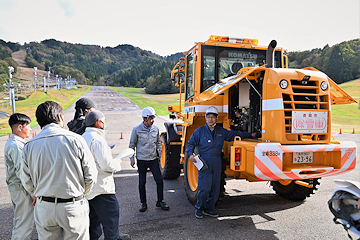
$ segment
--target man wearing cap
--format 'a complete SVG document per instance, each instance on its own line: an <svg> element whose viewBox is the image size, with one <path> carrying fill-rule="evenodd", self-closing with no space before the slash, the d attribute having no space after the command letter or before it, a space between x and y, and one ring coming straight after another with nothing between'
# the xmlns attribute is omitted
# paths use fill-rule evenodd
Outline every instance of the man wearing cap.
<svg viewBox="0 0 360 240"><path fill-rule="evenodd" d="M217 108L212 106L208 108L205 115L206 125L203 126L196 129L191 136L187 144L187 148L186 152L191 162L197 162L193 155L195 147L197 147L200 155L207 165L209 167L202 171L198 171L198 189L195 217L201 219L205 215L213 217L218 217L218 214L214 212L215 204L219 196L220 190L221 173L222 165L221 157L224 141L234 141L235 136L239 136L243 139L244 138L256 137L256 133L250 133L238 131L230 131L221 127L216 125L218 118L218 112Z"/></svg>
<svg viewBox="0 0 360 240"><path fill-rule="evenodd" d="M103 230L105 239L130 239L130 236L126 234L119 234L119 205L115 193L115 185L113 175L112 174L121 170L121 161L119 160L113 159L110 148L105 139L105 117L102 112L95 110L88 114L85 120L86 132L82 135L91 151L96 163L98 172L97 181L87 198L89 200L90 212L90 239L98 239L102 234L102 228Z"/></svg>
<svg viewBox="0 0 360 240"><path fill-rule="evenodd" d="M157 186L157 200L156 207L159 207L163 210L169 210L169 206L163 201L163 181L160 170L159 164L159 160L162 151L160 139L159 130L154 124L154 120L156 116L155 111L152 107L145 107L142 112L143 122L137 126L133 128L129 144L129 148L136 149L136 156L139 175L139 188L140 198L142 205L140 212L144 212L147 210L146 187L145 189L147 169L149 168L152 173ZM135 161L134 156L130 157L131 165L134 169Z"/></svg>
<svg viewBox="0 0 360 240"><path fill-rule="evenodd" d="M39 105L36 110L36 115L37 121L42 130L39 134L27 142L23 149L21 169L21 181L25 189L32 195L37 197L34 213L34 217L38 234L39 240L52 239L89 239L89 207L88 202L85 197L91 190L96 181L97 175L97 171L94 159L84 139L79 135L64 129L64 112L61 106L55 102L51 101L47 101Z"/></svg>
<svg viewBox="0 0 360 240"><path fill-rule="evenodd" d="M76 102L75 106L75 110L74 119L70 121L67 125L70 131L75 132L81 135L85 132L85 127L86 129L85 122L85 118L91 111L95 110L95 104L91 99L87 98L81 98Z"/></svg>

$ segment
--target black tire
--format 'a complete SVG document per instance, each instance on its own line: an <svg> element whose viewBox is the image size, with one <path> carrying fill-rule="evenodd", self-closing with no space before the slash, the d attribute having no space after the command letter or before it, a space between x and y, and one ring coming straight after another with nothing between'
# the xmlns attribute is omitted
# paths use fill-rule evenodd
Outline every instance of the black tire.
<svg viewBox="0 0 360 240"><path fill-rule="evenodd" d="M307 182L314 185L310 188L296 184L293 180L290 184L285 185L278 181L273 181L272 180L271 185L276 194L281 197L289 200L296 201L302 201L304 200L312 194L314 194L314 191L317 190L317 185L319 185L319 179L306 179L301 181Z"/></svg>
<svg viewBox="0 0 360 240"><path fill-rule="evenodd" d="M197 171L197 169L196 172L196 176L194 176L195 172L194 168L196 169L196 168L191 162L186 152L185 154L183 170L184 168L184 179L185 191L189 201L191 204L195 205L197 201L197 195L198 191L197 182L196 182L198 178Z"/></svg>
<svg viewBox="0 0 360 240"><path fill-rule="evenodd" d="M179 154L180 146L182 145L178 145L171 147L167 140L167 136L166 133L161 133L161 137L160 135L162 147L162 148L164 152L162 153L160 165L160 169L163 179L171 180L176 179L180 176L181 171L181 167L179 162L180 158L180 152Z"/></svg>

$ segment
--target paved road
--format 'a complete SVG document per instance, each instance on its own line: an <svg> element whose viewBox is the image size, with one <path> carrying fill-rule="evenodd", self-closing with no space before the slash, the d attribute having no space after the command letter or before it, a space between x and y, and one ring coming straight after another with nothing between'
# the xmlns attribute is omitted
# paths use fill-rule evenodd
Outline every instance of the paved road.
<svg viewBox="0 0 360 240"><path fill-rule="evenodd" d="M120 231L131 235L133 239L270 239L348 239L345 230L332 222L332 215L328 209L327 202L336 186L332 183L334 179L348 179L360 181L360 167L359 159L356 169L343 175L322 179L318 192L303 202L294 202L283 199L276 195L266 182L249 183L243 180L228 180L226 187L227 196L216 208L220 216L216 218L206 217L200 220L195 218L193 206L188 202L185 194L182 175L176 180L169 181L165 179L165 200L170 206L170 211L163 211L155 207L156 199L156 186L150 173L147 181L148 211L144 213L137 211L140 207L137 185L138 179L136 169L131 168L127 159L123 164L123 170L115 175L116 194L120 204ZM120 111L118 104L126 99L116 93L106 90L102 87L94 87L91 91L87 92L84 96L93 98L99 110L103 111L107 120L108 133L106 137L108 142L117 144L113 151L114 157L128 146L131 130L136 125L141 122L141 110L134 110ZM1 147L0 152L0 239L9 239L11 234L12 220L13 215L10 198L5 185L3 149L7 136L0 138ZM356 141L358 146L357 153L360 157L360 134L335 134L335 139ZM165 117L157 117L155 123L160 129L164 129L163 122L169 120ZM66 110L65 119L70 120L74 113L73 106ZM127 102L126 109L137 109L136 105ZM36 234L34 230L32 239L36 239ZM35 127L33 131L40 132ZM123 132L123 139L119 138ZM356 240L356 235L352 235Z"/></svg>

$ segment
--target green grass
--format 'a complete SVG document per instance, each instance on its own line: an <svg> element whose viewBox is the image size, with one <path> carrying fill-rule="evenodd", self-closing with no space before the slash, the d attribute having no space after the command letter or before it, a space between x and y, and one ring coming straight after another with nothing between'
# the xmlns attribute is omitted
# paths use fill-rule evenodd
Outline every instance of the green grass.
<svg viewBox="0 0 360 240"><path fill-rule="evenodd" d="M359 103L360 99L360 79L355 80L347 82L339 85L341 88L357 101L358 103L335 105L331 105L332 125L332 132L339 132L341 127L341 131L347 133L352 133L354 129L356 133L360 133L360 111L359 107L360 107Z"/></svg>
<svg viewBox="0 0 360 240"><path fill-rule="evenodd" d="M54 101L58 103L62 106L64 110L70 107L78 98L82 96L85 92L90 90L91 86L78 86L78 89L60 90L51 89L46 93L39 91L35 92L28 96L22 96L26 98L25 100L17 101L15 103L15 111L21 113L28 115L32 119L31 127L38 125L36 121L35 112L38 105L46 101ZM3 117L5 118L0 118L0 136L7 135L12 131L8 125L8 117ZM10 116L12 113L12 109L10 105L8 108L2 108L1 111L5 112Z"/></svg>
<svg viewBox="0 0 360 240"><path fill-rule="evenodd" d="M155 110L157 115L163 116L164 115L169 115L168 109L168 105L179 105L179 93L173 94L166 94L152 95L144 93L142 88L118 87L109 87L109 89L119 92L126 97L127 97L141 108L143 109L144 107L149 106L153 107Z"/></svg>

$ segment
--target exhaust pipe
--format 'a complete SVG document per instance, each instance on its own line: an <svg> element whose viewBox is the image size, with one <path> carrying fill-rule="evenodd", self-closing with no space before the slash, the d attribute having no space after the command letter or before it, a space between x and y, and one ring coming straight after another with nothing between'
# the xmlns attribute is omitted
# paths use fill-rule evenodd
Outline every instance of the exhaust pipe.
<svg viewBox="0 0 360 240"><path fill-rule="evenodd" d="M266 67L268 68L272 68L274 65L274 51L277 44L276 40L272 40L269 45L266 53Z"/></svg>

